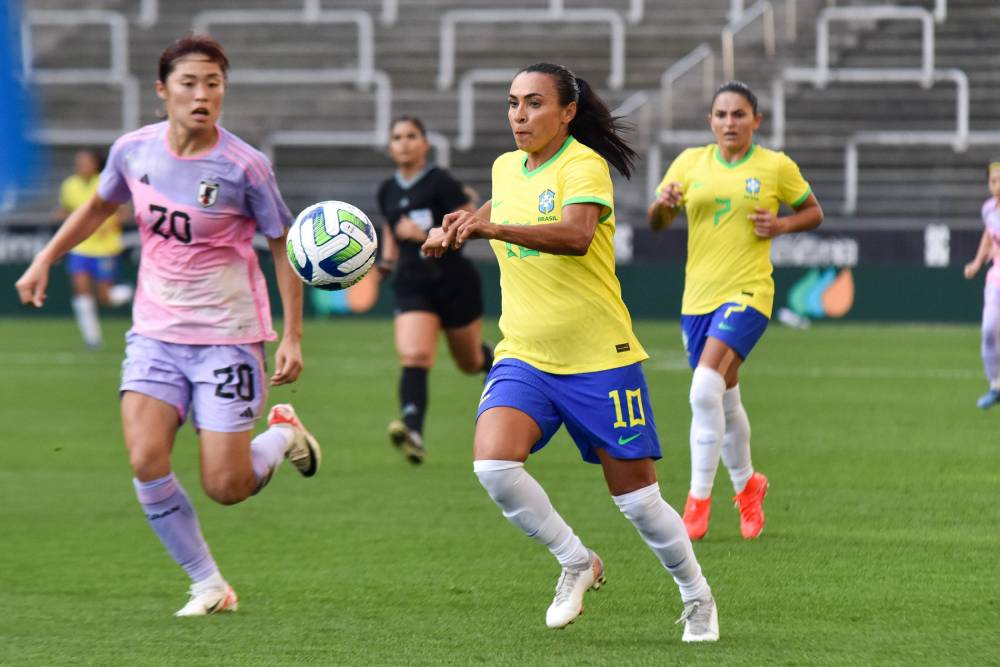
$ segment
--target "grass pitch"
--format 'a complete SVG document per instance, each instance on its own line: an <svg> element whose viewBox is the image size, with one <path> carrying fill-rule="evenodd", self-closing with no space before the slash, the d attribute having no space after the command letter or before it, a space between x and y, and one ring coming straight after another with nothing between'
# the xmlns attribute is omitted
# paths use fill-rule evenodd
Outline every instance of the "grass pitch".
<svg viewBox="0 0 1000 667"><path fill-rule="evenodd" d="M528 464L583 541L604 556L609 584L586 598L586 615L563 632L545 629L544 616L559 570L552 557L504 521L471 472L472 420L482 381L456 372L443 346L431 382L427 464L413 469L389 445L383 429L396 412L396 370L390 322L377 319L306 323L306 372L298 384L272 391L270 402L291 401L324 446L324 470L310 481L283 467L265 492L236 507L215 506L198 488L196 442L187 426L174 449L175 467L199 511L204 532L222 569L242 599L238 614L196 619L171 618L185 600L187 579L164 553L137 506L121 439L116 397L125 321L106 321L107 350L84 352L69 319L0 319L2 386L0 442L0 664L239 665L609 665L1000 664L1000 586L997 575L1000 540L1000 407L984 413L973 406L983 389L975 327L824 325L805 332L772 327L744 369L741 386L753 429L754 463L772 480L764 535L756 544L742 541L724 469L717 479L710 532L695 548L719 603L722 640L716 645L683 645L674 621L681 609L674 584L610 500L597 467L582 463L564 432ZM653 358L645 366L665 454L658 468L667 501L682 508L688 481L688 375L675 322L638 322L637 332Z"/></svg>

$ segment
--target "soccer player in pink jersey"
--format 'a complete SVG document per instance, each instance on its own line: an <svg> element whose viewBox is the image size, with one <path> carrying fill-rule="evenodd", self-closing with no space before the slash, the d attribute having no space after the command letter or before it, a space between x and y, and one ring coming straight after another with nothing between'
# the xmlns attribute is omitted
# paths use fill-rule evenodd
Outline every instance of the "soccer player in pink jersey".
<svg viewBox="0 0 1000 667"><path fill-rule="evenodd" d="M113 146L96 194L72 213L15 285L23 304L43 305L50 267L131 199L141 236L142 253L120 390L123 429L138 498L150 524L171 556L191 577L190 600L175 615L194 616L237 609L237 595L221 575L201 532L193 506L171 469L171 452L177 431L189 412L200 439L201 482L206 493L220 504L236 504L261 490L285 457L306 477L316 474L321 454L317 441L304 427L289 404L273 406L266 431L252 438L252 429L266 403L264 342L278 339L272 327L266 284L251 243L257 229L265 236L272 253L284 315L284 332L276 352L272 386L294 382L301 372L302 286L284 257L286 231L292 217L279 193L267 158L218 124L225 92L228 61L218 42L206 36L188 36L175 41L161 54L156 91L165 104L167 120L124 135Z"/></svg>
<svg viewBox="0 0 1000 667"><path fill-rule="evenodd" d="M981 409L987 409L1000 402L1000 325L1000 269L997 265L997 259L1000 255L1000 162L992 162L988 169L988 185L991 195L984 203L981 210L982 219L985 227L976 255L964 268L964 274L967 279L973 278L987 261L992 261L992 265L987 274L985 283L982 322L981 352L985 374L989 383L989 391L978 399L977 406Z"/></svg>

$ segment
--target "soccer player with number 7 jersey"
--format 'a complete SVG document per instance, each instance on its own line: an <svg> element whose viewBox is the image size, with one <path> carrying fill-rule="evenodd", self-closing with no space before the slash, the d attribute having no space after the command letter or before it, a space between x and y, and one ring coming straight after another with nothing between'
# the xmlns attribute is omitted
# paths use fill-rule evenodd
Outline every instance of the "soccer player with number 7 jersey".
<svg viewBox="0 0 1000 667"><path fill-rule="evenodd" d="M605 583L604 561L580 539L553 506L544 489L524 468L528 456L544 447L563 424L586 462L600 465L614 501L677 584L683 604L683 642L715 641L720 637L716 604L679 516L662 498L653 462L662 456L641 362L649 357L635 337L614 269L615 204L608 162L627 178L636 154L619 135L620 125L587 83L559 64L541 63L524 68L512 81L508 98L508 118L518 150L503 154L493 163L491 200L475 213L460 211L445 215L441 230L432 230L422 249L434 257L473 238L489 238L501 271L502 312L500 327L503 334L480 401L474 439L474 473L505 517L532 539L548 548L563 569L545 619L549 628L564 628L582 614L584 593Z"/></svg>
<svg viewBox="0 0 1000 667"><path fill-rule="evenodd" d="M683 207L688 217L688 253L681 322L684 345L693 374L690 392L692 415L690 436L692 479L683 519L691 540L701 539L708 530L712 489L721 453L737 495L733 498L740 513L741 533L746 540L759 537L764 525L763 501L769 485L766 477L752 468L749 421L741 400L737 371L765 331L772 311L774 292L769 239L782 234L816 228L823 221L823 211L796 164L783 153L772 151L753 143L753 134L762 121L755 95L745 84L733 81L721 86L714 95L708 121L717 143L683 151L670 166L649 209L649 221L654 231L668 227ZM790 216L778 217L780 203L794 210Z"/></svg>
<svg viewBox="0 0 1000 667"><path fill-rule="evenodd" d="M306 478L315 474L320 463L320 447L289 405L275 405L270 411L267 430L252 438L252 430L266 404L267 383L263 343L278 338L272 327L267 289L252 243L256 230L265 235L273 257L284 316L284 332L276 352L271 385L293 383L301 372L302 285L285 258L285 236L292 217L280 195L269 163L263 155L217 124L226 87L227 58L218 43L207 36L179 38L161 54L156 92L165 105L167 120L124 135L114 144L96 194L69 217L16 284L21 302L40 308L44 301L50 266L90 234L125 201L132 200L143 246L131 329L127 334L120 392L124 438L134 476L134 488L149 524L173 559L186 571L192 582L189 601L176 616L198 616L237 609L236 592L222 576L203 537L192 503L170 467L175 435L189 413L199 435L202 487L213 500L226 505L238 503L261 490L286 457Z"/></svg>

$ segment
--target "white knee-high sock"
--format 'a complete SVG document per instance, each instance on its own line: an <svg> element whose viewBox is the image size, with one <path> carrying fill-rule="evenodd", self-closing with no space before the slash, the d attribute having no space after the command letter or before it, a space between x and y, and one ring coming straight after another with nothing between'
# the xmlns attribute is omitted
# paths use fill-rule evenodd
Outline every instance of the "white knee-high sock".
<svg viewBox="0 0 1000 667"><path fill-rule="evenodd" d="M294 437L294 432L290 426L276 425L257 435L251 442L251 454L252 464L257 483L254 493L258 492L269 482L274 471L283 460L286 452Z"/></svg>
<svg viewBox="0 0 1000 667"><path fill-rule="evenodd" d="M543 488L524 468L524 464L516 461L488 460L476 460L474 464L474 470L480 482L508 520L519 528L528 536L547 547L563 568L580 569L587 567L590 561L589 552L570 527L555 510Z"/></svg>
<svg viewBox="0 0 1000 667"><path fill-rule="evenodd" d="M93 347L101 346L102 338L98 316L97 301L93 295L75 295L72 299L72 306L79 329L86 345Z"/></svg>
<svg viewBox="0 0 1000 667"><path fill-rule="evenodd" d="M711 591L698 563L682 520L678 513L663 500L658 483L612 498L621 511L633 524L641 536L663 565L672 575L679 588L682 599L687 602L708 597Z"/></svg>
<svg viewBox="0 0 1000 667"><path fill-rule="evenodd" d="M724 392L723 403L726 423L721 455L723 462L727 469L735 491L738 495L745 487L747 482L753 474L750 445L750 424L745 410L741 402L739 386L738 384Z"/></svg>
<svg viewBox="0 0 1000 667"><path fill-rule="evenodd" d="M985 293L981 332L981 350L984 372L992 389L1000 389L1000 341L997 340L1000 333L1000 297L995 290L988 288Z"/></svg>
<svg viewBox="0 0 1000 667"><path fill-rule="evenodd" d="M716 370L699 366L694 370L690 392L690 401L692 412L690 439L692 473L691 478L691 494L697 498L704 499L710 497L718 464L726 424L723 406L723 395L725 391L725 380Z"/></svg>

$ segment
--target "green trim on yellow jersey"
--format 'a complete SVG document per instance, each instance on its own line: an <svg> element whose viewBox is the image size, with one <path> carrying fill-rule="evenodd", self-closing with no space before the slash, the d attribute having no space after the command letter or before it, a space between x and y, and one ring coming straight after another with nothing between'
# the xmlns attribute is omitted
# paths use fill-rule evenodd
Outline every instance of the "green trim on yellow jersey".
<svg viewBox="0 0 1000 667"><path fill-rule="evenodd" d="M527 169L526 164L529 156L526 152L524 158L521 164L522 174L528 178L531 178L544 170L550 165L554 163L563 153L574 140L573 135L568 135L566 140L556 153L543 164L531 170Z"/></svg>
<svg viewBox="0 0 1000 667"><path fill-rule="evenodd" d="M606 222L613 214L613 206L608 202L598 197L590 196L582 196L569 199L562 202L563 207L574 204L591 203L598 204L607 209L607 212L599 218L599 223Z"/></svg>
<svg viewBox="0 0 1000 667"><path fill-rule="evenodd" d="M795 209L802 205L809 197L813 193L810 186L803 195L789 205L794 209Z"/></svg>
<svg viewBox="0 0 1000 667"><path fill-rule="evenodd" d="M735 162L730 163L723 159L717 145L715 148L715 156L719 163L729 169L735 169L743 164L752 157L756 146L755 144L751 144L749 148L742 158Z"/></svg>

